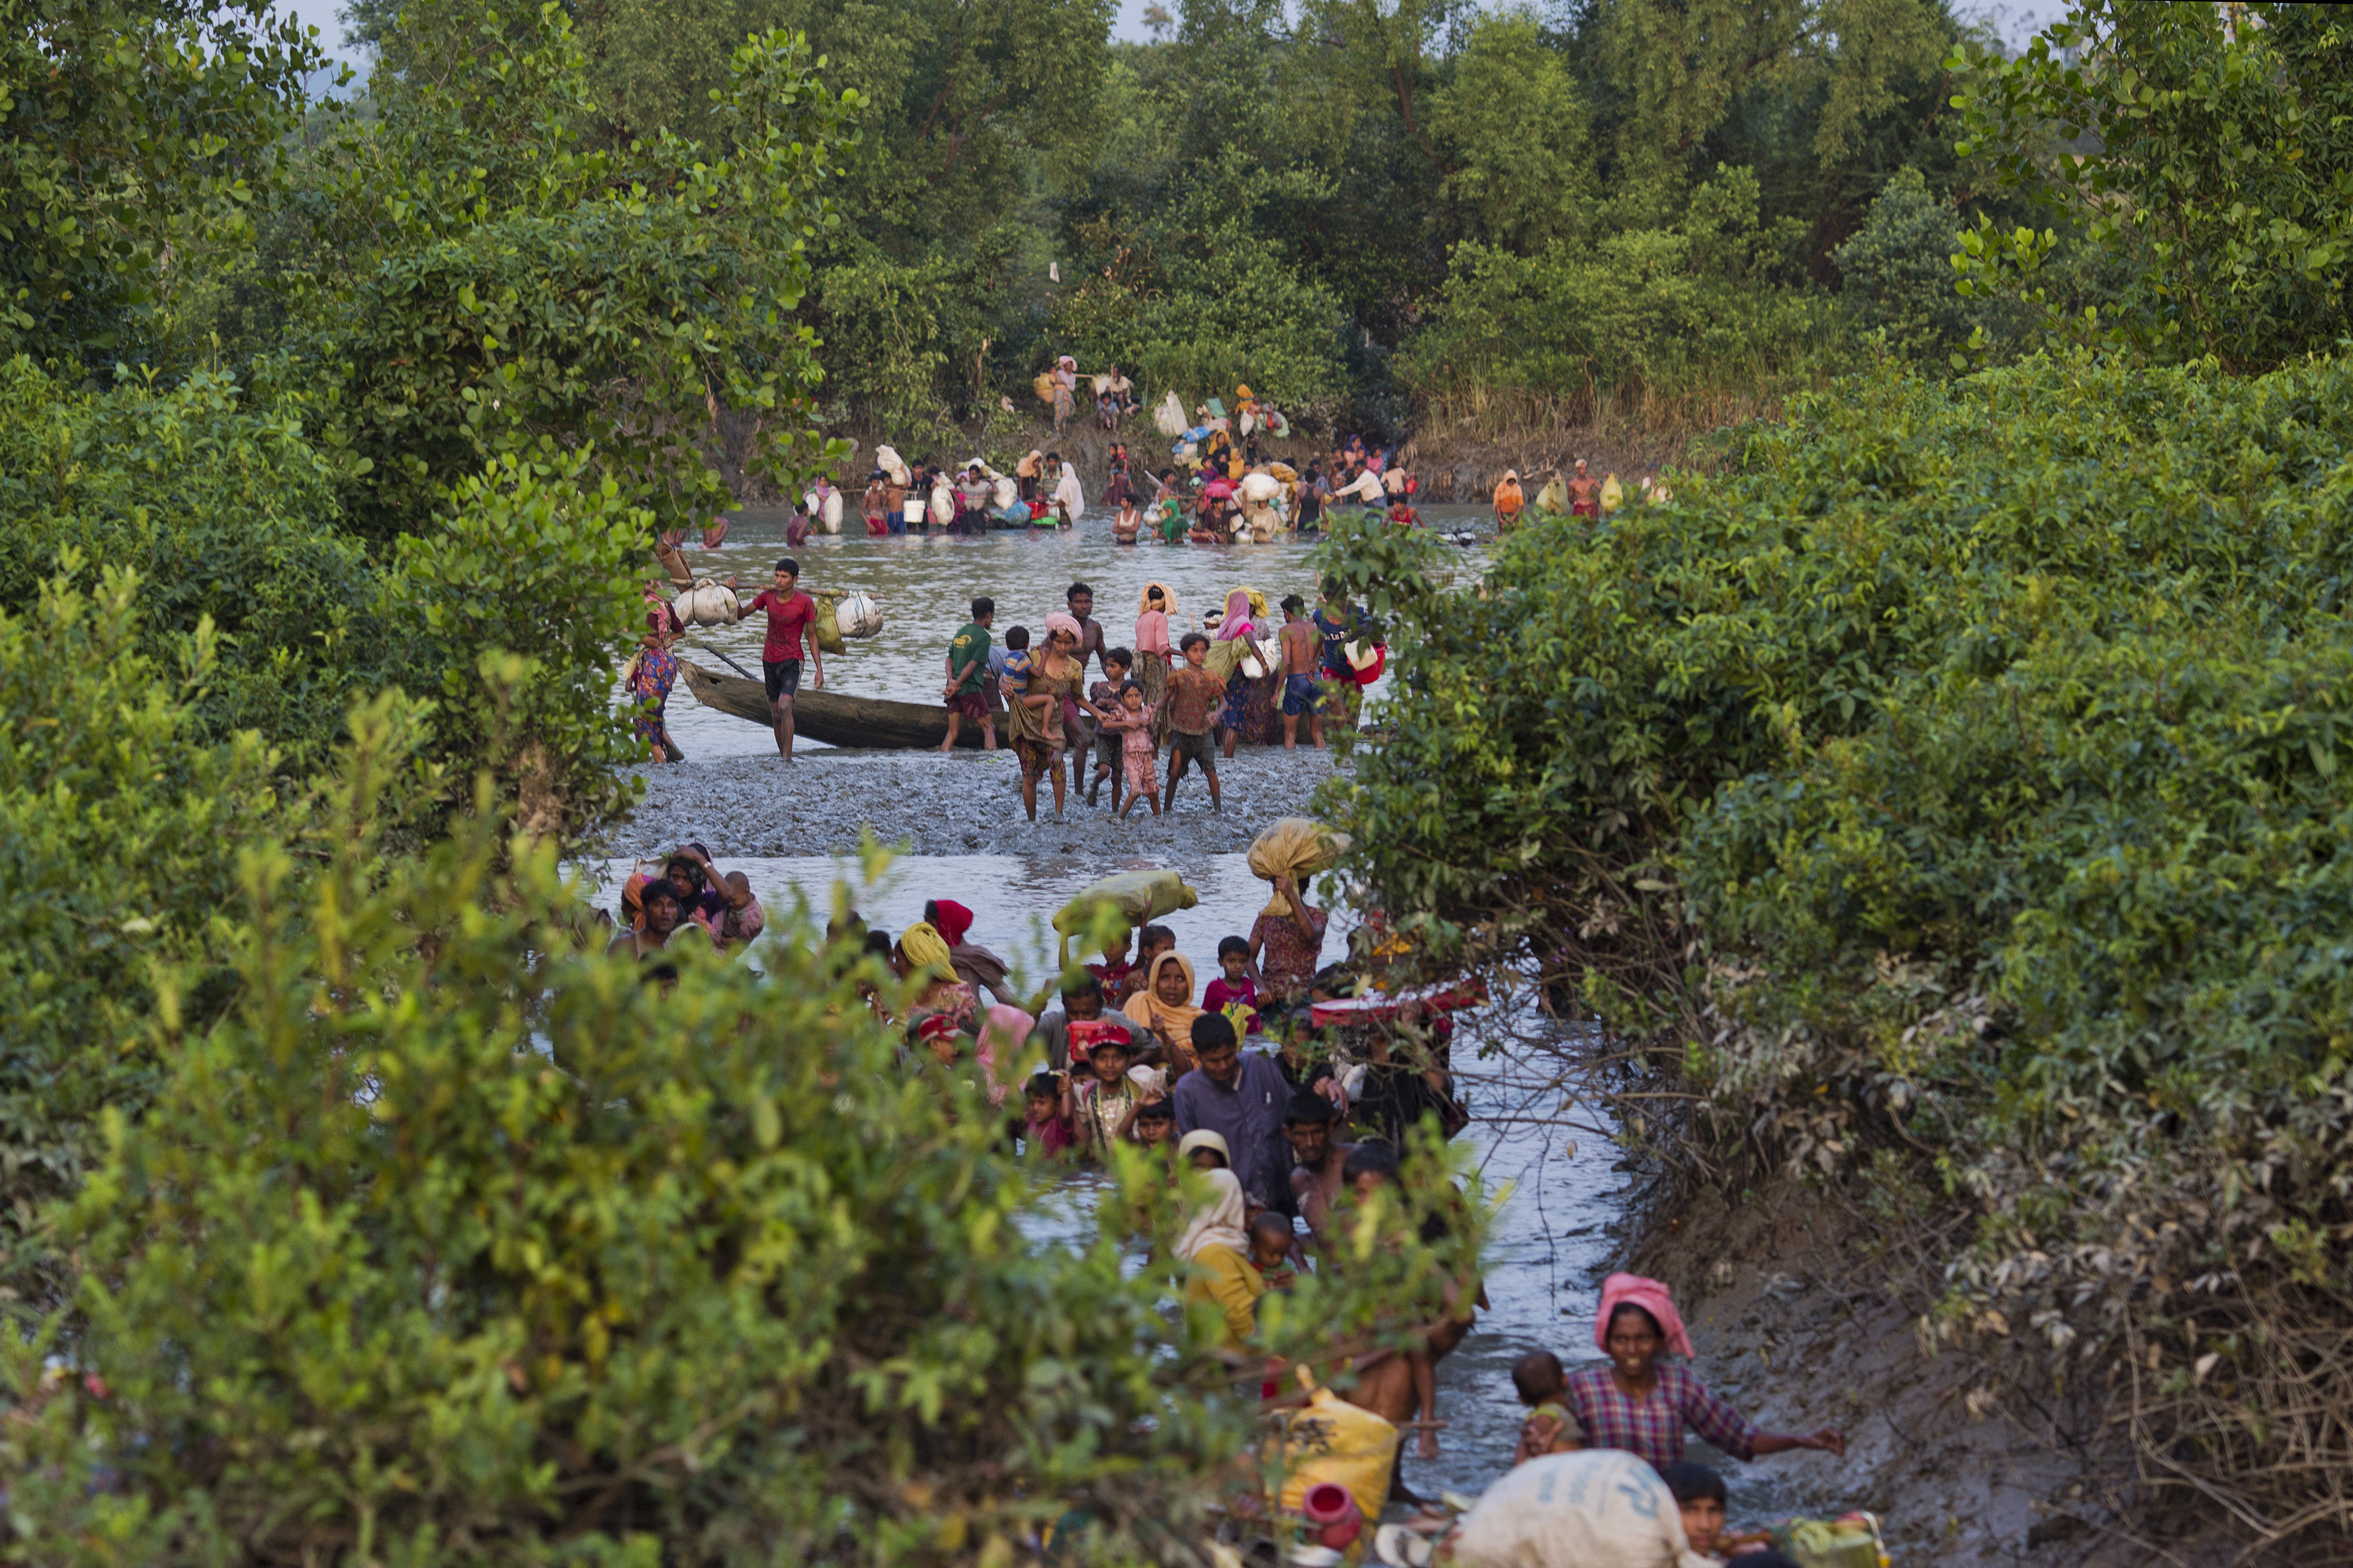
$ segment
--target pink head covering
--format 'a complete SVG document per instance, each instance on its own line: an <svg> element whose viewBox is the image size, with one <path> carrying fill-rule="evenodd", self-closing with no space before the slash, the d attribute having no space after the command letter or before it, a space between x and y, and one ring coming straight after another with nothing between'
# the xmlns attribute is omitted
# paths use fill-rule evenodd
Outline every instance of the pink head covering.
<svg viewBox="0 0 2353 1568"><path fill-rule="evenodd" d="M1596 1321L1595 1343L1606 1352L1609 1326L1617 1309L1621 1305L1641 1308L1655 1320L1665 1339L1667 1351L1688 1358L1695 1355L1685 1328L1666 1285L1653 1279L1625 1273L1612 1273L1604 1281Z"/></svg>
<svg viewBox="0 0 2353 1568"><path fill-rule="evenodd" d="M1044 625L1049 637L1058 632L1067 632L1076 643L1083 640L1083 634L1078 621L1067 613L1054 612L1045 616Z"/></svg>
<svg viewBox="0 0 2353 1568"><path fill-rule="evenodd" d="M1014 1064L1035 1023L1031 1015L1008 1005L995 1004L987 1007L979 1026L976 1058L983 1068L988 1102L993 1107L1003 1106L1011 1086L1000 1075L1000 1062L1008 1068Z"/></svg>
<svg viewBox="0 0 2353 1568"><path fill-rule="evenodd" d="M1216 637L1219 641L1231 641L1250 635L1253 629L1250 617L1250 601L1247 590L1238 588L1229 593Z"/></svg>

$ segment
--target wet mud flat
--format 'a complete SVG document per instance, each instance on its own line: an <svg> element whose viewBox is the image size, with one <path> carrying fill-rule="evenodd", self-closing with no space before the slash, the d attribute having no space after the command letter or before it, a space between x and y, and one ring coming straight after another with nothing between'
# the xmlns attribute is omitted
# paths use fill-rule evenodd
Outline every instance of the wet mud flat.
<svg viewBox="0 0 2353 1568"><path fill-rule="evenodd" d="M1113 819L1108 782L1092 808L1079 789L1069 792L1061 818L1054 817L1050 780L1040 780L1038 822L1027 821L1013 752L866 752L798 748L790 765L774 754L718 756L630 770L647 784L637 810L599 846L607 855L649 855L690 840L702 842L715 857L818 855L854 852L868 831L883 847L908 846L915 855L1074 854L1114 857L1238 853L1276 818L1308 813L1314 791L1338 767L1333 752L1314 751L1303 742L1299 751L1247 747L1218 763L1224 809L1212 811L1207 784L1194 767L1180 784L1173 813L1155 818L1142 803L1124 821Z"/></svg>

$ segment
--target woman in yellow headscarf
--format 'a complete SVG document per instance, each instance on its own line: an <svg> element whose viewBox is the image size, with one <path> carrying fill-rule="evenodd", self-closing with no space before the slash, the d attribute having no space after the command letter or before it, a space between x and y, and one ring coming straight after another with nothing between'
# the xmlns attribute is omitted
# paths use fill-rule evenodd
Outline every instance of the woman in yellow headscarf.
<svg viewBox="0 0 2353 1568"><path fill-rule="evenodd" d="M1168 1057L1172 1080L1198 1066L1190 1037L1191 1025L1205 1010L1192 1004L1196 992L1194 973L1189 962L1172 951L1155 957L1145 986L1129 1000L1123 1012L1131 1021L1157 1037Z"/></svg>
<svg viewBox="0 0 2353 1568"><path fill-rule="evenodd" d="M968 1027L977 1011L977 996L970 986L958 980L954 971L950 946L934 926L922 921L909 927L899 941L897 968L902 977L916 985L907 1021L912 1028L934 1015L946 1016L959 1028Z"/></svg>

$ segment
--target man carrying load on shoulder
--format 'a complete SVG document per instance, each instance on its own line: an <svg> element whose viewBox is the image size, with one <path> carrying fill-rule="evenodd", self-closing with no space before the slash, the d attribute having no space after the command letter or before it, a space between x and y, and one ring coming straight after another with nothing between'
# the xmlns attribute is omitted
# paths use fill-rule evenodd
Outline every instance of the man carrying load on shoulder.
<svg viewBox="0 0 2353 1568"><path fill-rule="evenodd" d="M744 614L765 608L769 618L762 656L766 692L772 707L772 723L779 752L785 763L791 763L794 736L793 702L799 688L804 655L804 636L818 614L814 599L797 589L798 563L788 557L776 561L773 588L765 590L744 607ZM807 637L806 656L813 669L812 688L823 689L822 658L812 634Z"/></svg>

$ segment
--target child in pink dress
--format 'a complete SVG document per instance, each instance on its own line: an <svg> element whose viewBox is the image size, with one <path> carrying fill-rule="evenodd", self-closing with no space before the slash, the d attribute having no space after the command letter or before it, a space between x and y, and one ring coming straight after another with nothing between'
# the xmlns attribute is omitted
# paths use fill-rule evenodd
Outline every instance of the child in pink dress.
<svg viewBox="0 0 2353 1568"><path fill-rule="evenodd" d="M1124 783L1128 797L1117 815L1122 820L1131 812L1139 796L1149 802L1154 815L1160 815L1156 776L1156 749L1152 731L1154 710L1146 702L1142 686L1130 679L1122 689L1120 711L1102 721L1104 729L1117 731L1121 737Z"/></svg>

